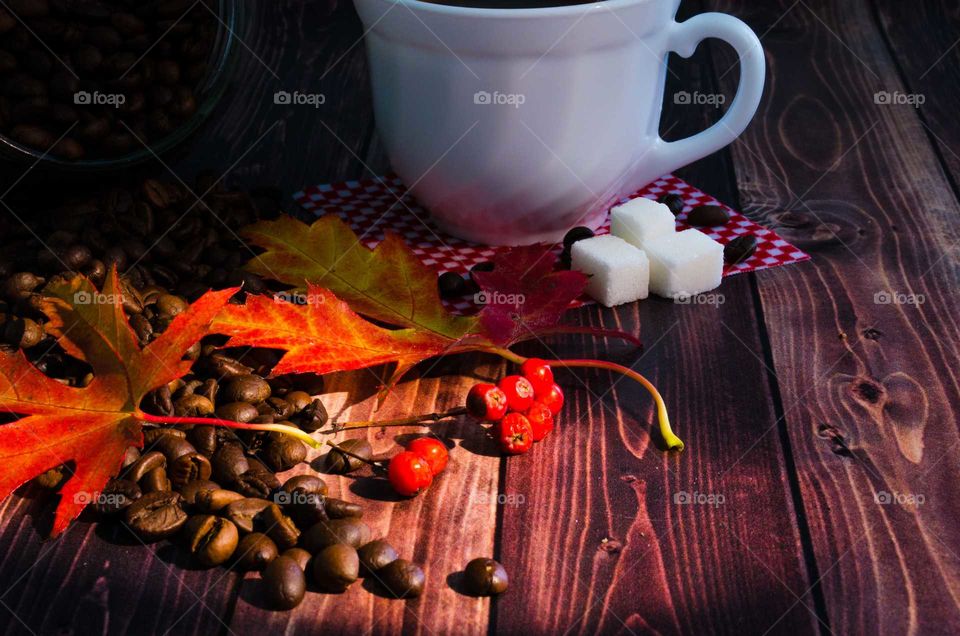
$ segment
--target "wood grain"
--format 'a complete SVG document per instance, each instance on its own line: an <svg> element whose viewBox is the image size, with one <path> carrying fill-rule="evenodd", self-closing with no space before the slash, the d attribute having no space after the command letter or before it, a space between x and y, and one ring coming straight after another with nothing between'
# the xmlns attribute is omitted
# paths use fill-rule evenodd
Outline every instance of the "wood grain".
<svg viewBox="0 0 960 636"><path fill-rule="evenodd" d="M526 592L498 600L495 626L510 632L543 633L762 633L775 624L783 633L811 633L819 629L813 602L796 603L796 597L809 586L778 437L763 438L741 462L737 460L776 419L749 276L738 276L725 281L719 291L725 302L718 306L684 306L657 299L611 311L592 308L578 314L588 324L641 331L647 347L643 355L574 338L536 348L537 354L621 359L656 382L689 449L679 456L667 456L651 442L652 404L644 389L601 372L562 379L569 400L558 426L559 433L538 446L531 456L508 461L503 492L527 494L525 506L505 506L500 552L514 582ZM672 103L676 91L714 93L709 50L705 47L688 63L673 58L661 130L670 138L682 138L703 129L720 115L713 109ZM728 156L719 153L684 170L681 176L736 206ZM682 504L684 494L713 504Z"/></svg>
<svg viewBox="0 0 960 636"><path fill-rule="evenodd" d="M760 116L733 148L743 209L780 228L814 256L811 264L757 277L783 402L785 429L794 457L804 510L812 533L815 559L830 629L836 633L954 633L960 629L958 503L953 487L958 469L957 302L957 265L950 249L957 234L958 204L914 108L876 103L873 95L880 89L905 91L867 1L757 4L730 0L708 2L711 8L743 15L761 32L772 69L768 94ZM939 45L917 36L909 55L926 60ZM904 505L882 503L898 496Z"/></svg>
<svg viewBox="0 0 960 636"><path fill-rule="evenodd" d="M919 103L918 97L922 100L915 112L945 168L955 193L960 175L960 129L956 124L956 110L957 88L960 84L960 47L957 39L960 32L960 11L949 3L927 2L912 5L891 0L874 0L872 3L881 32L891 50L899 81L894 87L884 89L889 93L897 91Z"/></svg>

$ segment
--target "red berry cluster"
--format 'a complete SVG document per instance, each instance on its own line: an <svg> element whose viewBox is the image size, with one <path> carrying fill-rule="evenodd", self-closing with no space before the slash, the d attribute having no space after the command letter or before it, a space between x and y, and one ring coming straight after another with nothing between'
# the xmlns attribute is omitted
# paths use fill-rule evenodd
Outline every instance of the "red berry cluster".
<svg viewBox="0 0 960 636"><path fill-rule="evenodd" d="M483 383L473 386L468 394L466 407L474 417L495 423L495 431L502 451L509 454L519 454L528 451L534 442L540 441L553 429L555 416L559 415L564 399L562 391L555 383L551 366L541 359L532 358L525 361L521 368L522 375L510 375L501 379L497 385Z"/></svg>
<svg viewBox="0 0 960 636"><path fill-rule="evenodd" d="M408 449L398 454L390 459L387 470L388 479L396 492L404 496L413 496L430 486L435 476L444 470L448 461L448 451L445 445L437 439L428 437L414 439L408 446Z"/></svg>

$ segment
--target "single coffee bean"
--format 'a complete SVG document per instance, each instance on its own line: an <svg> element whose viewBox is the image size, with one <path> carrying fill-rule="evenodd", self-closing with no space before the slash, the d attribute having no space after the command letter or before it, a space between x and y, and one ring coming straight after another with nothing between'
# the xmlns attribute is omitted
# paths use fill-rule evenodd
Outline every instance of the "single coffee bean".
<svg viewBox="0 0 960 636"><path fill-rule="evenodd" d="M93 257L92 253L87 246L74 244L64 249L60 254L60 259L65 266L73 271L80 271L88 265Z"/></svg>
<svg viewBox="0 0 960 636"><path fill-rule="evenodd" d="M225 402L247 402L253 404L266 400L271 394L270 386L263 378L250 374L244 374L231 377L223 381L220 387L220 395Z"/></svg>
<svg viewBox="0 0 960 636"><path fill-rule="evenodd" d="M301 547L313 553L336 543L342 543L356 548L369 542L372 534L370 528L364 523L355 519L334 519L320 522L310 527L306 532L301 535Z"/></svg>
<svg viewBox="0 0 960 636"><path fill-rule="evenodd" d="M294 489L293 493L281 492L277 494L277 499L283 504L286 511L294 520L299 527L308 528L316 524L329 519L325 506L325 496L315 493L310 493L301 489Z"/></svg>
<svg viewBox="0 0 960 636"><path fill-rule="evenodd" d="M363 516L363 508L358 504L334 498L328 497L324 499L324 508L327 516L331 519L359 518Z"/></svg>
<svg viewBox="0 0 960 636"><path fill-rule="evenodd" d="M257 532L248 534L240 540L234 553L237 565L242 570L262 570L278 556L278 550L276 545L269 537L261 533Z"/></svg>
<svg viewBox="0 0 960 636"><path fill-rule="evenodd" d="M257 517L262 511L273 504L269 501L264 499L247 497L239 500L234 501L228 504L221 510L220 514L233 522L241 532L249 533L254 531Z"/></svg>
<svg viewBox="0 0 960 636"><path fill-rule="evenodd" d="M218 488L213 489L204 489L196 493L194 505L198 511L210 513L217 513L224 509L233 502L245 499L243 495L234 491Z"/></svg>
<svg viewBox="0 0 960 636"><path fill-rule="evenodd" d="M230 402L217 407L215 412L217 417L224 419L242 423L248 423L255 419L259 414L255 406L246 402Z"/></svg>
<svg viewBox="0 0 960 636"><path fill-rule="evenodd" d="M148 472L138 483L141 489L144 493L148 493L168 491L172 490L172 485L165 468L159 467Z"/></svg>
<svg viewBox="0 0 960 636"><path fill-rule="evenodd" d="M0 336L5 343L24 349L31 348L39 344L45 335L43 329L34 321L28 318L24 318L12 316L7 316L0 324Z"/></svg>
<svg viewBox="0 0 960 636"><path fill-rule="evenodd" d="M202 425L203 426L196 426L187 433L187 438L194 446L198 451L208 457L212 457L216 451L219 443L217 431L218 427Z"/></svg>
<svg viewBox="0 0 960 636"><path fill-rule="evenodd" d="M181 456L169 464L168 468L168 472L172 485L177 488L180 488L195 480L208 480L211 476L212 470L210 461L202 454L196 452L192 452Z"/></svg>
<svg viewBox="0 0 960 636"><path fill-rule="evenodd" d="M302 391L290 391L283 396L286 401L291 407L291 412L290 416L300 414L313 400L309 393Z"/></svg>
<svg viewBox="0 0 960 636"><path fill-rule="evenodd" d="M291 609L297 606L302 602L306 589L306 578L303 570L298 562L288 556L279 556L269 563L263 573L264 586L268 603L276 609L285 610Z"/></svg>
<svg viewBox="0 0 960 636"><path fill-rule="evenodd" d="M184 395L174 402L174 415L181 417L208 417L214 414L214 404L206 396L195 394L189 395Z"/></svg>
<svg viewBox="0 0 960 636"><path fill-rule="evenodd" d="M685 204L684 199L679 195L673 193L669 193L661 196L658 200L658 202L667 206L673 214L674 216L678 216L684 210Z"/></svg>
<svg viewBox="0 0 960 636"><path fill-rule="evenodd" d="M322 590L335 593L344 591L359 578L359 559L356 549L343 543L337 543L328 546L318 552L313 559L313 579Z"/></svg>
<svg viewBox="0 0 960 636"><path fill-rule="evenodd" d="M195 448L187 441L185 432L176 429L162 428L152 430L158 434L152 435L152 439L148 442L145 434L145 446L149 445L150 450L154 450L163 453L168 465L175 460L182 456L190 454L195 452Z"/></svg>
<svg viewBox="0 0 960 636"><path fill-rule="evenodd" d="M239 536L236 526L228 520L212 515L197 515L189 519L184 528L188 549L197 561L202 565L210 567L224 563L232 556L239 542Z"/></svg>
<svg viewBox="0 0 960 636"><path fill-rule="evenodd" d="M322 428L328 422L329 418L328 414L322 402L318 399L314 399L310 404L301 411L296 420L299 427L306 432L314 432Z"/></svg>
<svg viewBox="0 0 960 636"><path fill-rule="evenodd" d="M566 233L563 239L563 246L567 251L575 242L586 239L592 238L595 234L589 227L579 226L573 228Z"/></svg>
<svg viewBox="0 0 960 636"><path fill-rule="evenodd" d="M248 374L253 370L239 361L223 353L214 351L202 358L199 370L216 377L229 378L227 377L243 374ZM221 395L219 401L224 401Z"/></svg>
<svg viewBox="0 0 960 636"><path fill-rule="evenodd" d="M161 294L157 299L156 304L159 311L163 316L173 317L183 313L189 306L184 298L170 294Z"/></svg>
<svg viewBox="0 0 960 636"><path fill-rule="evenodd" d="M449 271L442 274L438 277L438 290L441 298L458 298L466 294L467 290L467 286L466 282L462 276L455 272Z"/></svg>
<svg viewBox="0 0 960 636"><path fill-rule="evenodd" d="M296 414L293 407L286 399L276 396L272 396L258 406L258 412L263 415L268 413L273 416L275 421L284 421Z"/></svg>
<svg viewBox="0 0 960 636"><path fill-rule="evenodd" d="M388 592L396 598L416 598L422 594L425 584L425 575L420 567L404 559L396 559L377 571L377 582Z"/></svg>
<svg viewBox="0 0 960 636"><path fill-rule="evenodd" d="M271 472L257 457L249 457L250 471L260 473L259 477L268 487L272 491L278 490L281 486L281 482L275 473Z"/></svg>
<svg viewBox="0 0 960 636"><path fill-rule="evenodd" d="M279 506L275 504L266 508L257 516L255 523L277 544L278 548L284 550L296 546L300 532L293 520L282 512Z"/></svg>
<svg viewBox="0 0 960 636"><path fill-rule="evenodd" d="M236 481L239 476L247 471L250 467L248 459L241 445L235 442L223 443L213 455L211 460L213 480L228 484Z"/></svg>
<svg viewBox="0 0 960 636"><path fill-rule="evenodd" d="M274 470L280 472L289 470L306 459L307 449L304 443L294 437L280 433L271 433L267 444L262 456L269 466Z"/></svg>
<svg viewBox="0 0 960 636"><path fill-rule="evenodd" d="M296 491L300 490L310 494L326 495L328 491L328 487L325 481L319 477L314 475L297 475L288 479L282 486L282 490L291 494Z"/></svg>
<svg viewBox="0 0 960 636"><path fill-rule="evenodd" d="M724 248L724 260L730 263L737 264L745 261L754 254L758 245L757 237L752 234L745 234L736 237L727 244Z"/></svg>
<svg viewBox="0 0 960 636"><path fill-rule="evenodd" d="M296 562L302 571L306 572L309 566L312 555L307 551L299 547L295 547L284 551L281 555L292 559Z"/></svg>
<svg viewBox="0 0 960 636"><path fill-rule="evenodd" d="M188 517L181 504L181 494L170 491L159 491L145 494L125 509L125 522L143 541L150 542L171 536L180 530L186 522Z"/></svg>
<svg viewBox="0 0 960 636"><path fill-rule="evenodd" d="M251 469L242 474L234 481L229 485L232 489L248 497L265 499L269 497L274 488L271 487L272 480L269 478L273 475L265 471Z"/></svg>
<svg viewBox="0 0 960 636"><path fill-rule="evenodd" d="M219 490L220 486L215 482L205 479L198 479L189 482L181 487L177 488L181 495L185 506L195 508L198 494L202 492Z"/></svg>
<svg viewBox="0 0 960 636"><path fill-rule="evenodd" d="M366 463L361 460L341 452L337 449L332 449L325 458L325 471L334 474L345 474L362 468ZM366 438L353 438L341 441L338 446L343 449L368 460L372 458L373 452L372 447Z"/></svg>
<svg viewBox="0 0 960 636"><path fill-rule="evenodd" d="M102 514L108 515L123 511L142 496L142 492L135 482L125 479L112 479L99 494L95 503L95 509Z"/></svg>
<svg viewBox="0 0 960 636"><path fill-rule="evenodd" d="M398 559L399 555L393 546L383 539L379 539L370 542L362 546L358 549L358 553L362 575L367 576L376 572L387 565Z"/></svg>
<svg viewBox="0 0 960 636"><path fill-rule="evenodd" d="M4 293L7 298L12 301L26 297L37 288L46 282L45 278L37 276L31 272L20 272L12 275L7 279L4 285Z"/></svg>
<svg viewBox="0 0 960 636"><path fill-rule="evenodd" d="M688 215L686 222L690 225L696 227L712 227L725 225L730 220L731 216L729 212L723 207L714 205L705 205L694 208Z"/></svg>
<svg viewBox="0 0 960 636"><path fill-rule="evenodd" d="M508 576L506 571L500 563L492 559L486 558L477 558L470 561L465 568L464 573L466 586L470 593L479 596L489 596L503 593L508 588Z"/></svg>

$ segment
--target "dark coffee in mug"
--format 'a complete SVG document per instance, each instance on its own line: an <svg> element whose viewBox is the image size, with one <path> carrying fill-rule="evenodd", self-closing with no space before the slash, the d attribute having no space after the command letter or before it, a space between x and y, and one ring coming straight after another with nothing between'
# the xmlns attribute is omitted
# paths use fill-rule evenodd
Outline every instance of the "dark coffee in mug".
<svg viewBox="0 0 960 636"><path fill-rule="evenodd" d="M518 9L541 8L587 4L603 1L604 0L423 0L429 3L455 6L494 9Z"/></svg>

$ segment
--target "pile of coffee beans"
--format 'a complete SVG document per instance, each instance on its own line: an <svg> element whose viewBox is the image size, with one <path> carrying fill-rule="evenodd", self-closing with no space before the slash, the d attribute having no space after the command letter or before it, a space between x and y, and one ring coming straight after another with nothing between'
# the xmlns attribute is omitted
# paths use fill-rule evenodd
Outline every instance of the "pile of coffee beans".
<svg viewBox="0 0 960 636"><path fill-rule="evenodd" d="M0 10L0 132L21 144L68 159L118 157L140 148L142 144L165 137L197 111L199 98L197 88L208 74L208 62L220 25L215 13L217 3L210 0L163 0L152 2L125 0L8 0Z"/></svg>
<svg viewBox="0 0 960 636"><path fill-rule="evenodd" d="M146 543L167 539L179 543L200 566L262 571L266 600L279 610L294 607L303 599L308 575L320 591L341 592L362 576L372 576L386 595L402 598L419 596L425 583L422 569L403 558L361 520L364 511L359 504L328 496L327 484L318 476L304 473L282 481L278 475L305 462L308 448L298 439L274 432L249 431L204 425L146 427L144 448L128 447L119 473L95 499L92 506L105 520L121 523ZM208 193L199 203L182 184L150 179L29 215L27 227L17 219L0 216L0 347L19 347L42 372L71 386L87 386L93 377L89 364L68 355L43 329L42 294L46 282L83 273L101 286L111 265L118 267L123 295L123 309L141 345L151 342L204 290L244 284L243 294L270 291L263 281L239 269L253 254L237 237L236 230L260 218L274 218L280 211L279 197L270 191L228 192L201 175L194 190ZM206 336L186 354L193 363L190 373L150 392L140 406L144 411L163 417L217 417L245 423L283 423L313 433L328 424L328 416L321 401L311 397L323 391L322 378L308 375L267 377L278 359L277 352L259 349L222 349L222 337ZM67 467L58 467L38 477L34 483L49 490L61 487L68 475ZM330 458L332 471L347 472L355 461L340 453ZM373 452L366 440L345 442L344 447L369 456Z"/></svg>
<svg viewBox="0 0 960 636"><path fill-rule="evenodd" d="M372 577L385 594L398 598L419 597L424 587L424 572L416 565L403 559L385 539L374 539L370 527L361 520L363 512L361 505L328 496L328 486L318 475L300 474L281 482L269 463L257 458L255 439L244 440L229 429L199 426L148 429L144 451L130 447L119 476L111 481L95 500L95 508L105 518L116 518L146 543L169 538L180 543L200 567L224 566L243 571L262 571L263 591L269 604L276 609L291 609L303 601L309 577L320 592L341 593L361 577ZM285 441L268 434L267 447L281 443L285 449L304 448L299 440ZM300 449L283 458L285 462L304 457Z"/></svg>

